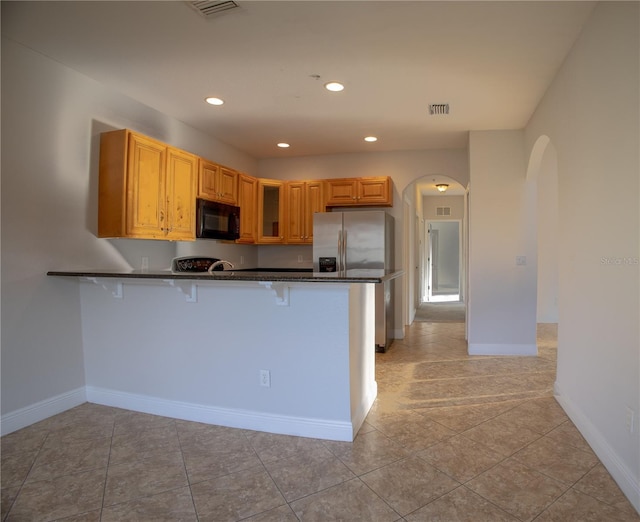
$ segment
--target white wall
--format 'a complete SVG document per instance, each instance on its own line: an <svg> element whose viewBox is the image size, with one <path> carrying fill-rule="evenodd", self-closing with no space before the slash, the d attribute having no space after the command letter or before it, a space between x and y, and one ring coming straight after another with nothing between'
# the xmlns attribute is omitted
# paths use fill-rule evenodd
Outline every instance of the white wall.
<svg viewBox="0 0 640 522"><path fill-rule="evenodd" d="M639 110L639 17L639 4L635 2L602 2L597 5L582 34L537 109L526 129L527 154L541 135L547 135L557 152L559 189L559 322L557 392L560 402L635 506L640 511L640 431L638 423L640 412L640 279ZM633 433L626 429L626 407L635 411Z"/></svg>
<svg viewBox="0 0 640 522"><path fill-rule="evenodd" d="M531 234L531 202L526 180L523 133L519 131L472 131L470 135L469 159L470 163L469 266L468 321L469 353L525 355L536 354L536 243ZM517 256L526 256L526 266L515 265Z"/></svg>
<svg viewBox="0 0 640 522"><path fill-rule="evenodd" d="M138 267L142 256L150 257L151 268L167 268L176 250L176 244L160 241L97 239L97 214L99 133L110 129L128 127L190 151L255 174L257 163L251 158L135 101L118 94L76 72L3 38L2 43L2 196L2 415L37 408L41 401L47 401L60 411L82 400L85 383L78 287L77 282L47 277L46 272L53 269Z"/></svg>

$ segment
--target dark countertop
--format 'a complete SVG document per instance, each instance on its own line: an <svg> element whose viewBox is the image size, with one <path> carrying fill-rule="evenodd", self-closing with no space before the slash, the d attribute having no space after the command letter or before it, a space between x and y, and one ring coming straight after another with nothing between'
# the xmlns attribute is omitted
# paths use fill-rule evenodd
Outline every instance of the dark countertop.
<svg viewBox="0 0 640 522"><path fill-rule="evenodd" d="M108 270L85 270L51 271L47 272L47 276L56 276L86 278L100 278L160 280L222 281L264 281L330 283L378 283L390 280L403 275L403 270L359 269L347 270L346 274L313 272L309 270L297 271L292 271L280 269L264 269L264 271L250 270L234 270L216 271L212 274L205 272L173 272L169 270L152 270L143 272L139 270L126 271Z"/></svg>

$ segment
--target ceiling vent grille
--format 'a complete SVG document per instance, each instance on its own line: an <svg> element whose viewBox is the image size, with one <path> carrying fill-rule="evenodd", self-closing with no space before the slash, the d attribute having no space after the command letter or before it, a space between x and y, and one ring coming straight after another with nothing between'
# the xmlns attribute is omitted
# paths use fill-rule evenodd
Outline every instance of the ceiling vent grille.
<svg viewBox="0 0 640 522"><path fill-rule="evenodd" d="M439 216L451 216L451 207L436 207L436 215Z"/></svg>
<svg viewBox="0 0 640 522"><path fill-rule="evenodd" d="M429 107L429 111L430 115L445 115L449 114L449 104L430 104Z"/></svg>
<svg viewBox="0 0 640 522"><path fill-rule="evenodd" d="M189 5L203 16L207 18L212 17L226 11L239 7L235 1L231 0L222 1L218 0L201 0L199 1L192 1L188 2Z"/></svg>

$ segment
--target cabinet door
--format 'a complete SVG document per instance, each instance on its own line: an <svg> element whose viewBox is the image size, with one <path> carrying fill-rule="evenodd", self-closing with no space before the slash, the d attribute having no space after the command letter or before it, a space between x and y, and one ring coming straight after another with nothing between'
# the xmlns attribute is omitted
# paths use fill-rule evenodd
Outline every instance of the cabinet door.
<svg viewBox="0 0 640 522"><path fill-rule="evenodd" d="M390 177L381 177L379 178L363 178L359 179L357 200L359 205L391 205Z"/></svg>
<svg viewBox="0 0 640 522"><path fill-rule="evenodd" d="M169 148L167 160L167 181L166 185L168 226L166 230L166 239L177 240L195 240L195 218L196 190L198 166L198 158L181 150Z"/></svg>
<svg viewBox="0 0 640 522"><path fill-rule="evenodd" d="M324 199L323 181L315 181L306 183L305 200L305 234L304 238L306 243L313 243L313 215L317 212L326 212L326 207Z"/></svg>
<svg viewBox="0 0 640 522"><path fill-rule="evenodd" d="M336 179L334 180L328 180L326 185L327 189L327 206L349 206L355 204L357 201L357 179Z"/></svg>
<svg viewBox="0 0 640 522"><path fill-rule="evenodd" d="M218 192L219 201L233 205L237 205L238 199L238 173L231 169L224 167L220 167L219 171L217 188Z"/></svg>
<svg viewBox="0 0 640 522"><path fill-rule="evenodd" d="M198 189L198 197L210 200L216 200L218 192L218 179L220 171L220 167L216 164L201 159L199 162Z"/></svg>
<svg viewBox="0 0 640 522"><path fill-rule="evenodd" d="M240 243L247 243L251 244L256 242L257 216L257 192L258 180L248 175L240 174L238 177L238 201L240 209L240 238L235 242Z"/></svg>
<svg viewBox="0 0 640 522"><path fill-rule="evenodd" d="M258 243L283 243L285 238L283 229L284 221L284 204L283 191L284 183L276 180L264 180L260 179L258 183Z"/></svg>
<svg viewBox="0 0 640 522"><path fill-rule="evenodd" d="M167 219L165 207L165 187L166 147L154 141L138 135L130 134L128 141L128 156L126 192L126 237L163 238L167 227Z"/></svg>
<svg viewBox="0 0 640 522"><path fill-rule="evenodd" d="M286 196L288 213L287 214L287 243L305 243L305 182L289 182L286 186Z"/></svg>

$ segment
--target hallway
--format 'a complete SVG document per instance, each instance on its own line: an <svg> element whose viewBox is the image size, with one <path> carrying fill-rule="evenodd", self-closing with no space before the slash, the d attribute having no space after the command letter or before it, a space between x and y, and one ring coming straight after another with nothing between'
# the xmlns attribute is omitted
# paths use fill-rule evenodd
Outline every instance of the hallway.
<svg viewBox="0 0 640 522"><path fill-rule="evenodd" d="M200 424L89 404L83 405L2 438L2 519L9 521L190 521L411 521L536 522L639 521L638 516L552 396L556 357L555 326L543 325L539 332L539 357L468 357L464 337L464 324L415 322L387 353L376 355L379 396L354 443L316 440Z"/></svg>

